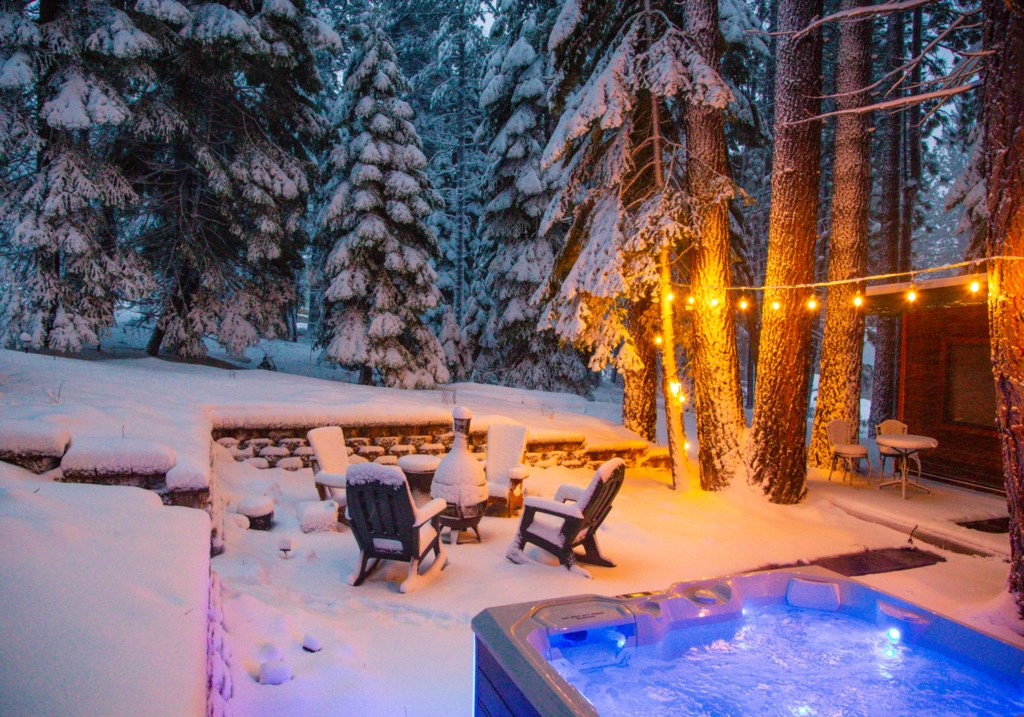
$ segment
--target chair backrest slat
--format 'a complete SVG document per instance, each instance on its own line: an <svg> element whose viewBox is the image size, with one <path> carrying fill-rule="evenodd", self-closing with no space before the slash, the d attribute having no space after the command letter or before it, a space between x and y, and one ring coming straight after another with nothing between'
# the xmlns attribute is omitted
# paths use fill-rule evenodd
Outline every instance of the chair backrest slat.
<svg viewBox="0 0 1024 717"><path fill-rule="evenodd" d="M876 435L903 435L907 434L908 430L907 424L895 419L886 419L876 426Z"/></svg>
<svg viewBox="0 0 1024 717"><path fill-rule="evenodd" d="M832 446L843 445L851 443L851 432L849 423L842 419L834 419L827 424L826 429L829 442Z"/></svg>
<svg viewBox="0 0 1024 717"><path fill-rule="evenodd" d="M370 554L382 551L374 543L375 539L401 542L401 556L412 556L416 547L414 527L415 516L412 498L404 475L398 467L373 464L356 464L349 468L346 492L353 533L361 550ZM398 555L395 551L387 549L386 553Z"/></svg>
<svg viewBox="0 0 1024 717"><path fill-rule="evenodd" d="M313 429L307 432L307 438L313 450L315 459L320 469L325 472L335 474L345 474L349 464L348 453L342 429L336 426L328 426Z"/></svg>
<svg viewBox="0 0 1024 717"><path fill-rule="evenodd" d="M581 537L592 531L596 530L603 522L611 510L613 501L624 482L625 464L620 461L607 478L601 480L602 467L594 478L596 484L589 487L587 493L589 497L584 505L578 506L583 514L583 521L577 535Z"/></svg>

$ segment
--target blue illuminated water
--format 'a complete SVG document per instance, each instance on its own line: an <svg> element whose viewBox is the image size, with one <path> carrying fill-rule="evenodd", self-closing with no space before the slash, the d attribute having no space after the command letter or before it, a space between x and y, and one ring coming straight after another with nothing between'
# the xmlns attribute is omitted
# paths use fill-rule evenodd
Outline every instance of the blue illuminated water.
<svg viewBox="0 0 1024 717"><path fill-rule="evenodd" d="M899 634L847 614L807 610L785 606L770 606L753 611L741 620L674 631L658 645L640 648L627 664L582 671L565 659L552 660L557 670L593 704L602 717L650 717L656 715L707 715L715 717L765 715L850 717L855 715L914 716L1024 715L1024 691L931 650L902 642Z"/></svg>

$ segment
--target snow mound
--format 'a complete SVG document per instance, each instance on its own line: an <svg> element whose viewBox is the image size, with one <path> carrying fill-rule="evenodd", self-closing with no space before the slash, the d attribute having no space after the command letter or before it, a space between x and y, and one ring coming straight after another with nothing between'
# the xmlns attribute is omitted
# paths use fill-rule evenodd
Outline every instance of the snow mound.
<svg viewBox="0 0 1024 717"><path fill-rule="evenodd" d="M317 532L328 532L335 531L337 527L339 506L338 502L333 500L326 501L316 501L302 502L297 505L297 512L300 528L304 533Z"/></svg>
<svg viewBox="0 0 1024 717"><path fill-rule="evenodd" d="M133 438L89 438L75 438L61 462L61 467L63 472L79 472L94 471L100 473L146 475L165 474L173 468L176 462L174 451L167 445L149 440Z"/></svg>
<svg viewBox="0 0 1024 717"><path fill-rule="evenodd" d="M4 419L0 421L0 453L27 454L37 454L49 456L60 456L64 454L70 440L70 433L61 426L35 421Z"/></svg>

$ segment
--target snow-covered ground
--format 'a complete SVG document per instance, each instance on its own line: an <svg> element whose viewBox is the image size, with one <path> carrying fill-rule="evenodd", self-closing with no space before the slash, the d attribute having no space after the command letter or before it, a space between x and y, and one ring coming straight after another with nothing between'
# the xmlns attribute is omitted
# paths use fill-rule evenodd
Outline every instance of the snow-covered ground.
<svg viewBox="0 0 1024 717"><path fill-rule="evenodd" d="M609 595L662 588L676 582L871 548L906 546L908 533L852 516L851 512L892 524L918 526L994 552L994 557L971 557L924 545L947 559L931 567L867 577L864 582L1024 645L1005 586L1007 538L978 537L952 521L1006 514L1002 499L934 484L932 495L913 494L907 502L860 479L854 487L813 475L805 503L777 507L743 484L721 493L672 492L662 471L632 469L599 538L604 551L619 567L590 569L592 580L564 571L536 549L527 550L533 563L515 566L503 557L518 520L486 517L480 526L485 541L448 547L450 567L409 595L397 593L407 566L388 564L357 589L344 582L356 563L357 551L351 531L303 534L298 527L297 504L316 499L311 471L262 470L237 462L216 446L212 463L230 510L243 497L268 495L276 501L275 526L271 532L244 530L228 514L224 552L211 562L219 578L233 689L230 705L235 715L471 715L474 647L469 622L483 607L582 593ZM87 363L0 352L0 404L5 416L51 422L66 427L72 434L114 440L123 435L161 441L181 459L205 431L204 451L208 451L210 421L293 412L451 411L451 395L444 392L396 392L259 371L235 371L181 365L148 359ZM537 429L582 432L593 442L629 436L610 419L619 413L614 402L586 402L579 398L467 385L457 388L457 400L480 414L506 414ZM13 594L26 617L3 630L17 630L22 643L45 644L56 638L42 627L53 604L41 599L57 588L45 570L29 571L14 584L4 562L0 595ZM139 602L153 595L167 599L182 588L143 571L122 570L117 577L135 589L116 591L110 606L130 616ZM590 470L534 469L525 485L529 494L552 496L560 483L587 484ZM65 486L113 504L106 512L116 516L125 510L115 505L141 493L135 489ZM293 677L278 687L257 682L260 663L279 654ZM105 660L88 634L68 629L60 647ZM102 547L103 523L88 530L68 517L69 531ZM0 509L5 519L31 491L13 494L0 485ZM107 550L82 548L79 571L105 563ZM119 628L144 645L146 637L135 620L114 618ZM62 608L68 624L94 622L71 601ZM114 696L97 692L90 699L112 701L102 714L124 714ZM27 554L29 563L48 564L47 548L37 547ZM312 654L301 648L307 634L324 646ZM283 559L278 548L282 537L292 540L291 558ZM66 488L19 475L23 486L36 482L48 490ZM135 540L122 536L118 548L135 551ZM152 541L139 539L140 563ZM155 671L137 680L162 680L162 673ZM127 536L143 526L114 528Z"/></svg>

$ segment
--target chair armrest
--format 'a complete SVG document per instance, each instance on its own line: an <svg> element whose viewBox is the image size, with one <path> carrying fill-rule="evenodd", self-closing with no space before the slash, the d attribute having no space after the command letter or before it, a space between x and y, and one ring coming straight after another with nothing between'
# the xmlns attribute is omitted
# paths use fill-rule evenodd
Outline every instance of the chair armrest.
<svg viewBox="0 0 1024 717"><path fill-rule="evenodd" d="M576 486L569 484L564 484L559 486L554 498L555 502L563 503L568 500L578 502L585 491L585 488Z"/></svg>
<svg viewBox="0 0 1024 717"><path fill-rule="evenodd" d="M441 513L447 506L447 502L441 498L435 498L430 501L420 508L415 509L414 513L415 527L422 525Z"/></svg>
<svg viewBox="0 0 1024 717"><path fill-rule="evenodd" d="M582 520L583 514L576 505L569 505L551 500L533 496L524 499L524 508L531 509L538 512L542 512L567 518L571 518Z"/></svg>
<svg viewBox="0 0 1024 717"><path fill-rule="evenodd" d="M508 474L509 482L522 481L529 477L529 470L527 466L520 464L509 469Z"/></svg>

